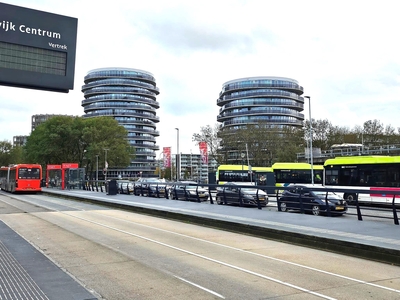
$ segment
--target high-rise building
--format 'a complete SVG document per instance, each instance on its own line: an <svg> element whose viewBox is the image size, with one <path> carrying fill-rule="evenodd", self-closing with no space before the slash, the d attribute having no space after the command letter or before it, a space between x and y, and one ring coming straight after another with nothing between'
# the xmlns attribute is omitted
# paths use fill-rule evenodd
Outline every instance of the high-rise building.
<svg viewBox="0 0 400 300"><path fill-rule="evenodd" d="M217 103L220 109L217 121L221 123L221 130L228 134L235 134L236 130L250 126L262 124L266 128L270 128L274 130L283 131L284 127L299 127L303 126L304 116L302 112L304 108L303 87L299 85L297 81L289 78L262 76L260 77L251 77L232 80L223 84ZM228 145L223 147L226 154L226 160L232 163L242 163L244 153L239 150L236 146Z"/></svg>
<svg viewBox="0 0 400 300"><path fill-rule="evenodd" d="M304 98L300 96L303 94L303 87L299 85L297 81L292 79L279 77L269 77L252 77L233 80L227 82L223 84L217 103L220 109L217 121L222 123L222 129L236 129L251 124L265 123L269 126L275 128L281 128L284 126L303 126L304 114L300 113L304 110Z"/></svg>
<svg viewBox="0 0 400 300"><path fill-rule="evenodd" d="M48 120L54 117L63 116L67 116L74 117L71 115L51 114L35 114L37 115L32 115L31 120L31 131L34 131L36 127Z"/></svg>
<svg viewBox="0 0 400 300"><path fill-rule="evenodd" d="M217 169L218 165L214 159L210 159L207 163L203 162L201 154L186 154L180 153L180 160L181 166L180 171L179 178L185 180L192 180L201 183L210 183L209 180L210 173L215 174L215 170ZM172 156L172 164L176 166L176 154Z"/></svg>
<svg viewBox="0 0 400 300"><path fill-rule="evenodd" d="M31 132L33 132L37 126L38 126L53 117L61 116L65 116L66 115L54 114L37 114L31 116ZM28 136L26 135L20 135L18 136L13 136L13 146L24 146L26 143Z"/></svg>
<svg viewBox="0 0 400 300"><path fill-rule="evenodd" d="M21 147L25 145L27 140L28 136L24 135L20 135L18 136L13 136L13 144L14 148L16 146L21 146Z"/></svg>
<svg viewBox="0 0 400 300"><path fill-rule="evenodd" d="M156 144L156 137L160 135L156 129L156 125L159 121L156 111L159 107L156 97L159 93L154 76L149 72L136 69L124 68L103 68L90 71L84 78L84 84L82 90L85 99L82 104L86 118L102 116L109 116L113 118L128 131L128 143L136 149L136 157L132 159L128 168L120 169L109 169L108 176L115 177L119 175L135 177L139 174L144 177L154 175L156 168L156 151L160 149ZM109 151L107 155L113 155Z"/></svg>

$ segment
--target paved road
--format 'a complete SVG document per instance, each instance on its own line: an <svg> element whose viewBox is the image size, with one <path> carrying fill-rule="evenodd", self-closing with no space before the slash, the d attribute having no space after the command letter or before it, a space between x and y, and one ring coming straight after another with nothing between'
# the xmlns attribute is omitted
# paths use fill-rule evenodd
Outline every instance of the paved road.
<svg viewBox="0 0 400 300"><path fill-rule="evenodd" d="M272 298L291 299L367 299L395 299L400 297L400 276L398 267L348 256L301 247L207 227L201 227L185 222L178 222L82 202L71 201L50 196L32 195L16 197L24 201L1 197L2 205L8 212L0 216L4 222L34 244L49 257L100 298L113 299L258 299ZM191 203L172 201L190 210ZM206 204L194 204L199 208L210 206ZM152 206L151 199L147 199L146 206ZM121 197L114 197L114 201L123 201ZM249 213L260 212L250 208ZM230 209L215 205L219 209ZM241 211L241 207L231 211Z"/></svg>

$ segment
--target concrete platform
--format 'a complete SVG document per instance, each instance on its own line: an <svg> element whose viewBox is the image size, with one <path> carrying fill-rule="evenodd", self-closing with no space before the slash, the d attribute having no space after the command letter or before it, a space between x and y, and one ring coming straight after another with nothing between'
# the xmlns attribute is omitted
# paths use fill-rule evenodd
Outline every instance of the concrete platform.
<svg viewBox="0 0 400 300"><path fill-rule="evenodd" d="M44 255L11 229L7 225L0 221L0 272L1 276L0 285L0 299L8 300L6 299L30 300L39 299L43 300L47 299L52 300L93 300L98 298L91 293L65 272L57 266Z"/></svg>

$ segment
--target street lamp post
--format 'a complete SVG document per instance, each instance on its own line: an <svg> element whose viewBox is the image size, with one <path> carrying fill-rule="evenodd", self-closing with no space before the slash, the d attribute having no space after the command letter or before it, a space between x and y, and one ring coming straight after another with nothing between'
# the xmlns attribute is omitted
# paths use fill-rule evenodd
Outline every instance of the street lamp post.
<svg viewBox="0 0 400 300"><path fill-rule="evenodd" d="M177 147L176 164L177 164L176 169L177 167L176 181L178 181L180 176L180 163L179 146L179 128L175 128L176 131L177 129Z"/></svg>
<svg viewBox="0 0 400 300"><path fill-rule="evenodd" d="M361 133L362 141L362 154L364 154L364 140L363 136L364 130L363 128Z"/></svg>
<svg viewBox="0 0 400 300"><path fill-rule="evenodd" d="M164 154L162 151L159 155L159 179L161 179L161 155L164 159Z"/></svg>
<svg viewBox="0 0 400 300"><path fill-rule="evenodd" d="M191 166L190 167L191 172L190 170L190 179L193 180L193 165L192 154L192 150L189 151L191 151L190 162Z"/></svg>
<svg viewBox="0 0 400 300"><path fill-rule="evenodd" d="M313 137L312 126L311 109L311 105L310 96L305 96L305 98L308 98L309 102L309 113L310 131L310 154L311 172L311 183L314 184L314 178L313 161L313 148L312 143Z"/></svg>
<svg viewBox="0 0 400 300"><path fill-rule="evenodd" d="M98 183L98 163L99 155L96 155L96 187Z"/></svg>
<svg viewBox="0 0 400 300"><path fill-rule="evenodd" d="M107 170L108 166L107 159L107 152L109 149L107 148L102 149L105 151L105 182L107 179Z"/></svg>

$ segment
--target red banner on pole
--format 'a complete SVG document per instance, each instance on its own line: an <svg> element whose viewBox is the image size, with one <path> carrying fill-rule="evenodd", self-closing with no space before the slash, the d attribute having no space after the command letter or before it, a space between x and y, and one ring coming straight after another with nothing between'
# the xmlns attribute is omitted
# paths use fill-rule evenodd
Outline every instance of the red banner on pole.
<svg viewBox="0 0 400 300"><path fill-rule="evenodd" d="M171 167L171 147L163 147L163 152L164 166L165 168L170 167Z"/></svg>
<svg viewBox="0 0 400 300"><path fill-rule="evenodd" d="M205 142L200 142L199 145L200 153L202 161L204 164L208 164L208 156L207 143Z"/></svg>

